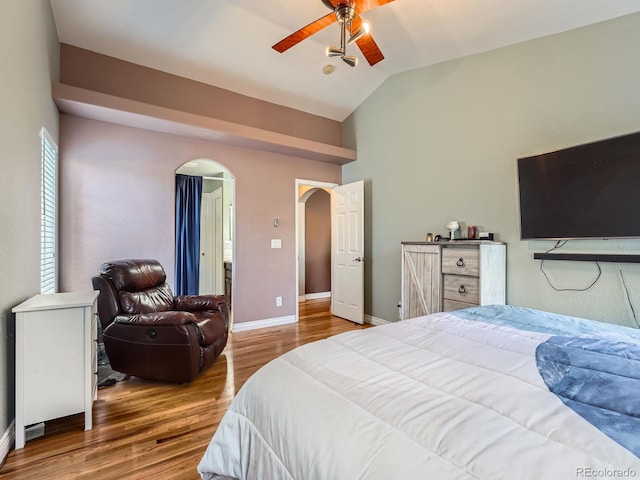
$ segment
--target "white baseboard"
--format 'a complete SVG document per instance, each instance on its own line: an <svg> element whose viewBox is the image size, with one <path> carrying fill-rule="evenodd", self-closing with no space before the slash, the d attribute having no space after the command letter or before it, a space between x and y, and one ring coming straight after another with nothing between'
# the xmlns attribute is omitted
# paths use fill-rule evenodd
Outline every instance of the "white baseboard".
<svg viewBox="0 0 640 480"><path fill-rule="evenodd" d="M390 323L395 323L390 321L365 314L364 319L365 323L368 323L376 326L381 325L389 324Z"/></svg>
<svg viewBox="0 0 640 480"><path fill-rule="evenodd" d="M15 420L13 420L9 426L0 439L0 465L2 465L8 455L15 440Z"/></svg>
<svg viewBox="0 0 640 480"><path fill-rule="evenodd" d="M331 290L326 292L309 293L304 295L305 300L309 300L325 298L331 298Z"/></svg>
<svg viewBox="0 0 640 480"><path fill-rule="evenodd" d="M288 315L290 316L277 317L273 318L233 324L232 328L232 332L239 332L258 329L271 327L284 325L294 323L296 323L296 315Z"/></svg>
<svg viewBox="0 0 640 480"><path fill-rule="evenodd" d="M239 332L271 327L284 325L294 323L296 323L296 318L294 314L289 316L277 317L273 318L240 323L232 325L232 332ZM387 320L375 317L365 314L364 319L365 322L373 325L382 325L392 323L394 323Z"/></svg>

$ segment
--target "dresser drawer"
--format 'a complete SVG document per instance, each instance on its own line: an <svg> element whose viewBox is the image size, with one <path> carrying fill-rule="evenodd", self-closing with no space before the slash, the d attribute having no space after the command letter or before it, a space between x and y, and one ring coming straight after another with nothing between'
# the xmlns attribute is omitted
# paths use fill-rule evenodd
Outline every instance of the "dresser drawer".
<svg viewBox="0 0 640 480"><path fill-rule="evenodd" d="M479 279L475 277L448 274L443 276L444 278L444 299L453 300L477 305L479 302Z"/></svg>
<svg viewBox="0 0 640 480"><path fill-rule="evenodd" d="M447 312L473 307L477 307L479 305L469 303L452 300L444 299L443 302L443 306L442 311Z"/></svg>
<svg viewBox="0 0 640 480"><path fill-rule="evenodd" d="M479 249L475 248L443 248L442 263L442 273L447 274L451 274L475 276L479 276Z"/></svg>

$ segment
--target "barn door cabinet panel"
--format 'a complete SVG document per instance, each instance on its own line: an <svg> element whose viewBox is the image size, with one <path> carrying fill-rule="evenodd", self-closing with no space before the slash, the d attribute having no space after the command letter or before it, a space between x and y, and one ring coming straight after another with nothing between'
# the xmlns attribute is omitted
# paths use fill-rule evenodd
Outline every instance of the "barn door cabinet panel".
<svg viewBox="0 0 640 480"><path fill-rule="evenodd" d="M482 305L497 304L506 304L506 245L500 242L478 241L437 242L402 242L402 290L401 319L406 319L441 311L448 311Z"/></svg>
<svg viewBox="0 0 640 480"><path fill-rule="evenodd" d="M401 320L412 318L440 311L441 295L440 267L441 250L439 246L430 244L402 244L402 265Z"/></svg>

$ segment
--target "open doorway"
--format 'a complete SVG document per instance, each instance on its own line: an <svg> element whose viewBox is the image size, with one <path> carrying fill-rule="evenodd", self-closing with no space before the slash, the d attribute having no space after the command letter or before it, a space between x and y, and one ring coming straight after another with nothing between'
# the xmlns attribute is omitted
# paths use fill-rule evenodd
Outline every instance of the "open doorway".
<svg viewBox="0 0 640 480"><path fill-rule="evenodd" d="M331 196L334 183L321 182L296 179L296 256L297 260L296 277L296 291L298 300L296 310L296 320L299 320L299 303L308 300L331 297Z"/></svg>
<svg viewBox="0 0 640 480"><path fill-rule="evenodd" d="M226 294L233 306L233 262L234 250L233 246L234 236L234 199L235 195L234 178L230 171L218 162L208 159L195 159L187 162L176 170L176 174L202 177L202 193L200 218L199 294Z"/></svg>

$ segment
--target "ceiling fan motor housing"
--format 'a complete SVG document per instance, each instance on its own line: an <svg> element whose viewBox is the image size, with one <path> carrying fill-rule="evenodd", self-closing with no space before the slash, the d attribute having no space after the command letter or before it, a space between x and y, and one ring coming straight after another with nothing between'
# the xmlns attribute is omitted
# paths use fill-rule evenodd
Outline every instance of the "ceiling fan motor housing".
<svg viewBox="0 0 640 480"><path fill-rule="evenodd" d="M348 23L352 22L355 17L356 12L355 7L351 4L341 4L336 7L335 12L338 23Z"/></svg>

